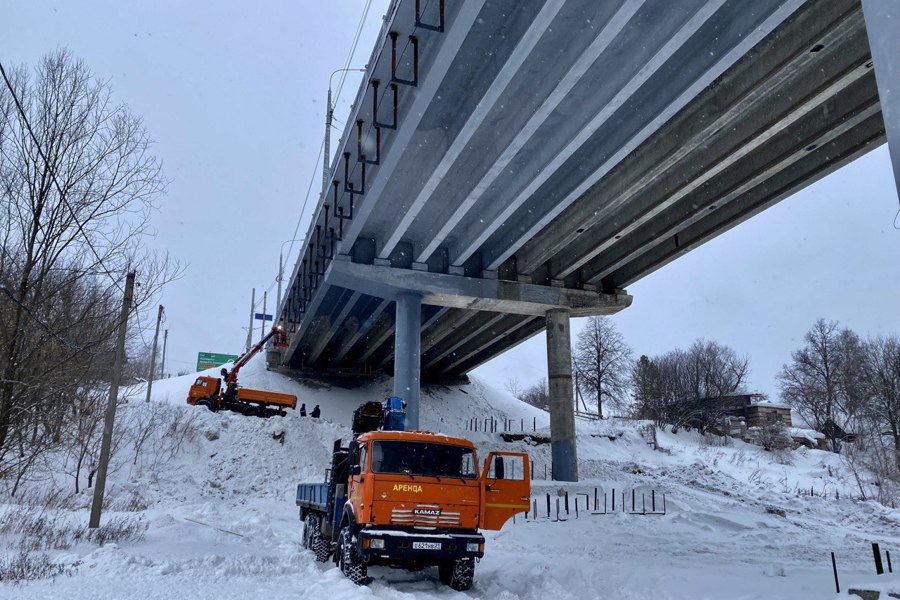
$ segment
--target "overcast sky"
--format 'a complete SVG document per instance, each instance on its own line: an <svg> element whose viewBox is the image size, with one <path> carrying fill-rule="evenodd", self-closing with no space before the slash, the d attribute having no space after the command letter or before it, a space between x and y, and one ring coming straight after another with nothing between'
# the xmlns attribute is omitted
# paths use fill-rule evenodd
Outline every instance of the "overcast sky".
<svg viewBox="0 0 900 600"><path fill-rule="evenodd" d="M306 232L311 206L299 213L311 182L314 196L321 185L321 164L315 168L323 137L325 99L331 73L345 65L365 4L363 0L228 2L17 1L0 0L0 59L5 65L36 64L44 53L65 47L111 85L115 97L144 119L171 185L154 220L157 235L152 244L188 264L184 278L168 286L160 302L166 306L170 372L194 368L198 351L240 353L246 337L251 288L270 291L269 308L273 307L279 251L285 242ZM635 303L613 320L637 354L658 354L701 338L718 340L751 357L751 388L777 396L775 377L817 316L838 321L864 335L900 334L900 231L894 227L899 205L885 145L628 288ZM476 370L476 374L501 386L511 376L528 385L546 374L545 338L539 335ZM351 66L363 68L374 45L388 0L373 0ZM336 114L343 124L362 74L352 73L341 95ZM141 322L149 342L153 324L147 316ZM336 92L341 75L333 77Z"/></svg>

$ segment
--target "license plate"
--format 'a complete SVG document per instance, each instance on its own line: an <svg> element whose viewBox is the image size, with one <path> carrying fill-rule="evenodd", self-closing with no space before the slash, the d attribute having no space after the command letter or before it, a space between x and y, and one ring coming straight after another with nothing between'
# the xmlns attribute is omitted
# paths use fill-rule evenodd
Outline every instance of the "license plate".
<svg viewBox="0 0 900 600"><path fill-rule="evenodd" d="M436 542L412 542L412 549L435 550L441 550L441 544Z"/></svg>

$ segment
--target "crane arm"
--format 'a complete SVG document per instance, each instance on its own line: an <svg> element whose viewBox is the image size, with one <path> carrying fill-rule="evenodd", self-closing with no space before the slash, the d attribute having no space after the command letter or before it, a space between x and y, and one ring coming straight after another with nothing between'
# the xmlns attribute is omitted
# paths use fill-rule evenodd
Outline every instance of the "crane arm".
<svg viewBox="0 0 900 600"><path fill-rule="evenodd" d="M281 326L275 325L269 333L265 336L255 345L245 352L235 361L234 365L226 377L226 381L236 381L239 370L254 356L259 352L272 337L277 335L282 332Z"/></svg>

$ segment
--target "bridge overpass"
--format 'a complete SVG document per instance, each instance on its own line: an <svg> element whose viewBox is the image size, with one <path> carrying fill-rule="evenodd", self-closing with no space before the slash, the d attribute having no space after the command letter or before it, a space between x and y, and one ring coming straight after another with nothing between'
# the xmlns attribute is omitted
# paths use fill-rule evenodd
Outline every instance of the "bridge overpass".
<svg viewBox="0 0 900 600"><path fill-rule="evenodd" d="M278 311L290 337L289 347L269 360L302 372L395 373L395 393L409 400L409 421L417 425L419 378L439 380L458 377L547 327L555 472L559 478L575 477L568 317L613 314L632 303L625 289L635 281L895 136L900 116L900 17L890 0L530 0L397 0L391 4L343 133L329 162L325 186ZM895 117L883 118L883 104Z"/></svg>

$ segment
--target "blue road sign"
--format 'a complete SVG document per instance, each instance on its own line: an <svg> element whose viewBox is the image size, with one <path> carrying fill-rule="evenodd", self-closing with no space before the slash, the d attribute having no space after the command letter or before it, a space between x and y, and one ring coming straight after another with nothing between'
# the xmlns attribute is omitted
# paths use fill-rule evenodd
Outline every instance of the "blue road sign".
<svg viewBox="0 0 900 600"><path fill-rule="evenodd" d="M259 320L272 321L273 319L273 315L269 314L255 313L254 319Z"/></svg>

